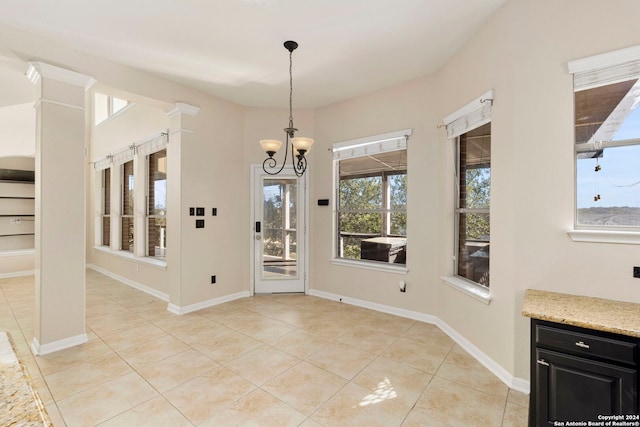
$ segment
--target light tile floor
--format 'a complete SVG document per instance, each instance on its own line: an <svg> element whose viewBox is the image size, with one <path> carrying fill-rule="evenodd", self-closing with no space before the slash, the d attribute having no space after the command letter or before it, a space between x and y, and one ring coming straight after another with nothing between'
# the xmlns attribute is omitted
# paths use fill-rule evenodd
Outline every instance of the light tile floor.
<svg viewBox="0 0 640 427"><path fill-rule="evenodd" d="M527 426L528 396L510 389L435 326L311 296L297 295L259 296L237 300L180 317L167 312L166 303L93 271L87 270L87 344L35 358L27 346L33 336L34 277L0 279L0 329L10 332L55 426L280 426L482 426Z"/></svg>

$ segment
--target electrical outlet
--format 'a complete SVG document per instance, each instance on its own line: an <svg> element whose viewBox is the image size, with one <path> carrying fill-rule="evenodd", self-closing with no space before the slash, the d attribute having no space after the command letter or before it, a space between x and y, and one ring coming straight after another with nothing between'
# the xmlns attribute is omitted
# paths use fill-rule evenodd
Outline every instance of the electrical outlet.
<svg viewBox="0 0 640 427"><path fill-rule="evenodd" d="M205 227L205 223L204 219L197 219L196 222L196 228L203 228Z"/></svg>
<svg viewBox="0 0 640 427"><path fill-rule="evenodd" d="M399 284L399 289L402 293L406 292L406 282L404 281L400 281Z"/></svg>
<svg viewBox="0 0 640 427"><path fill-rule="evenodd" d="M205 211L204 207L196 207L196 216L203 216L205 215Z"/></svg>
<svg viewBox="0 0 640 427"><path fill-rule="evenodd" d="M189 215L191 216L195 216L195 209L194 207L190 207L189 210Z"/></svg>
<svg viewBox="0 0 640 427"><path fill-rule="evenodd" d="M633 269L633 277L636 278L640 278L640 267L638 266L634 266Z"/></svg>
<svg viewBox="0 0 640 427"><path fill-rule="evenodd" d="M212 275L211 278L211 284L215 284L216 282L216 275Z"/></svg>

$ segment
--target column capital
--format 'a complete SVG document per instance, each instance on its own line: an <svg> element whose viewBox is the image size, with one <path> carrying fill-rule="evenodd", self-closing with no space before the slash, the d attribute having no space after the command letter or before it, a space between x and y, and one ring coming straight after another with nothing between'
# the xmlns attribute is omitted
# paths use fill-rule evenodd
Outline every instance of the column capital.
<svg viewBox="0 0 640 427"><path fill-rule="evenodd" d="M29 65L26 76L33 84L37 84L40 78L46 78L82 87L86 90L96 83L95 79L89 76L73 71L42 62L32 61Z"/></svg>
<svg viewBox="0 0 640 427"><path fill-rule="evenodd" d="M201 108L189 104L180 102L176 102L173 108L166 111L167 116L171 118L178 114L185 114L189 116L196 116L199 112Z"/></svg>

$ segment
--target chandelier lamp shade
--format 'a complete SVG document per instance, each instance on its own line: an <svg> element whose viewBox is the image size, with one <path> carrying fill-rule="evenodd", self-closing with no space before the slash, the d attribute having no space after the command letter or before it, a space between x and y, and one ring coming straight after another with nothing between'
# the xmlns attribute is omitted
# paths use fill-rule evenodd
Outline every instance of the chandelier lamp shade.
<svg viewBox="0 0 640 427"><path fill-rule="evenodd" d="M264 139L259 141L262 148L268 156L263 163L263 170L270 175L278 175L285 167L290 149L291 151L291 161L296 175L301 176L305 173L307 166L307 161L306 156L314 143L314 139L303 137L295 137L295 132L299 130L294 127L292 109L293 94L292 63L292 53L298 47L298 43L294 41L285 41L284 46L289 52L289 122L288 127L284 129L285 135L285 150L284 159L279 167L275 156L284 142L273 139Z"/></svg>

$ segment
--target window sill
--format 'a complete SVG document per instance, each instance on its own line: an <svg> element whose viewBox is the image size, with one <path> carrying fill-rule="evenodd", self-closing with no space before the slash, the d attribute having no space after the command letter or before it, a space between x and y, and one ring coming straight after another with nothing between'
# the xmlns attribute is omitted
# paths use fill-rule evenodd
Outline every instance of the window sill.
<svg viewBox="0 0 640 427"><path fill-rule="evenodd" d="M147 257L137 257L130 252L126 251L114 251L106 247L102 246L95 246L94 249L104 253L127 259L132 261L147 264L151 266L163 269L166 269L166 262L158 259Z"/></svg>
<svg viewBox="0 0 640 427"><path fill-rule="evenodd" d="M445 282L445 283L453 288L462 292L488 305L492 299L490 295L490 290L482 287L462 278L455 276L444 276L440 278Z"/></svg>
<svg viewBox="0 0 640 427"><path fill-rule="evenodd" d="M567 231L567 233L574 242L606 243L619 244L640 244L640 232L630 231L597 230L578 230L572 229Z"/></svg>
<svg viewBox="0 0 640 427"><path fill-rule="evenodd" d="M344 266L370 270L380 271L399 274L407 274L409 270L404 266L396 266L392 264L388 264L375 262L362 261L338 258L335 258L330 260L331 263L335 265L340 265Z"/></svg>

